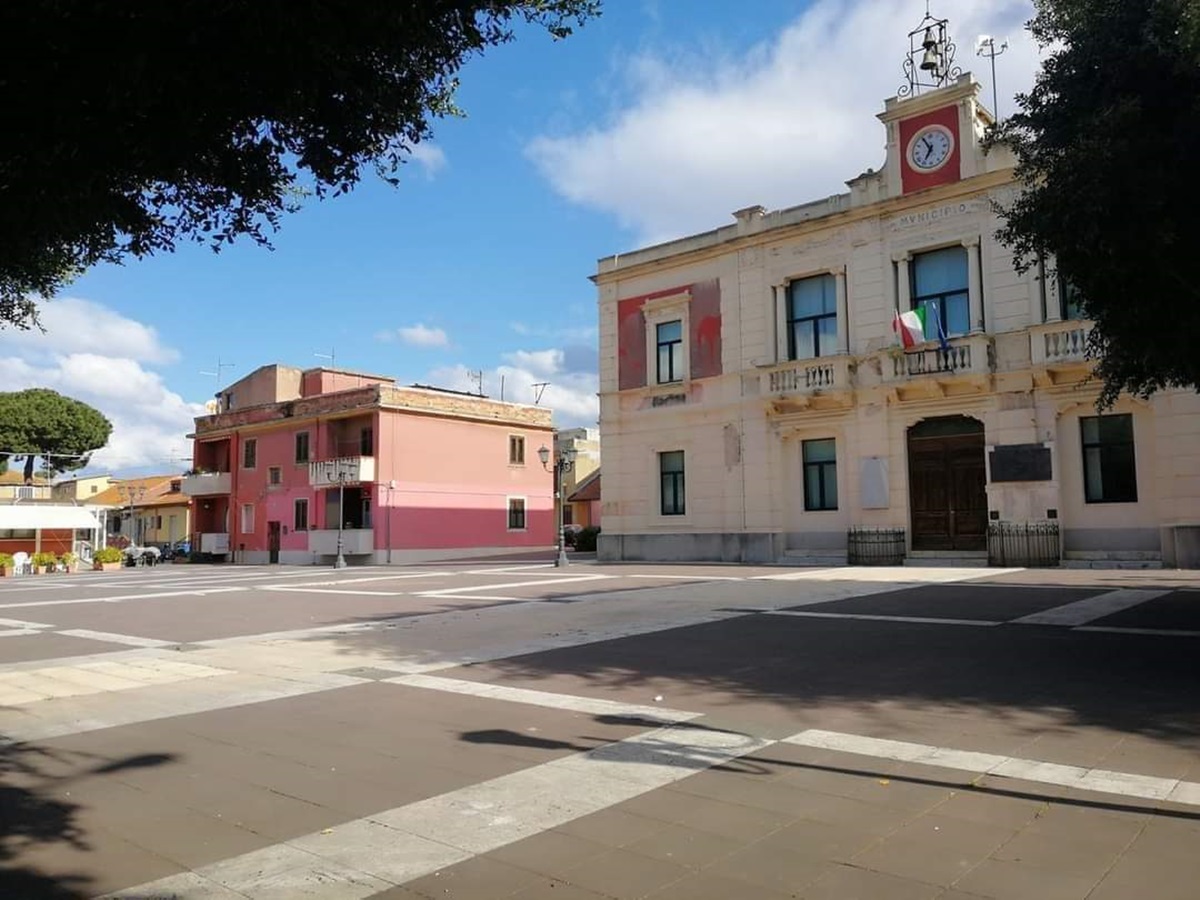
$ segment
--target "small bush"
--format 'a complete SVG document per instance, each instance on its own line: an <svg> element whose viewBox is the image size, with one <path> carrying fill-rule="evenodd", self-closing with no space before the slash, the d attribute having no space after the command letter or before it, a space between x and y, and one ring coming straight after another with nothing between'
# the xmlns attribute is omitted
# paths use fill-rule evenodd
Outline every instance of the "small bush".
<svg viewBox="0 0 1200 900"><path fill-rule="evenodd" d="M68 550L59 557L59 561L65 565L70 566L78 562L78 558L76 554Z"/></svg>
<svg viewBox="0 0 1200 900"><path fill-rule="evenodd" d="M7 553L0 553L0 568L10 568L14 567L15 563L12 555Z"/></svg>
<svg viewBox="0 0 1200 900"><path fill-rule="evenodd" d="M52 553L43 551L34 554L31 559L31 562L34 567L54 567L57 563L57 557Z"/></svg>
<svg viewBox="0 0 1200 900"><path fill-rule="evenodd" d="M597 538L601 530L599 527L593 526L582 528L575 536L575 550L582 552L593 552L596 550Z"/></svg>
<svg viewBox="0 0 1200 900"><path fill-rule="evenodd" d="M122 561L122 551L115 547L107 546L96 551L93 557L94 561L98 563L118 563Z"/></svg>

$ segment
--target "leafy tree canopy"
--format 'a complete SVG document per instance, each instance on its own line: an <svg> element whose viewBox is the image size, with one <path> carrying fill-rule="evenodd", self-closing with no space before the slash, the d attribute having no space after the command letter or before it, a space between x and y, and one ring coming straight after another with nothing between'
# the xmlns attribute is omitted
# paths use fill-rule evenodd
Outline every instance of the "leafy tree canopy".
<svg viewBox="0 0 1200 900"><path fill-rule="evenodd" d="M1195 172L1200 158L1200 0L1037 0L1030 30L1047 53L1032 91L1018 97L1019 112L1001 124L993 137L1014 147L1024 193L1007 209L1000 239L1013 248L1023 268L1040 257L1056 261L1058 273L1075 287L1087 316L1096 322L1091 349L1099 359L1097 374L1105 382L1100 403L1109 405L1122 390L1144 396L1168 386L1200 387L1200 258L1197 247Z"/></svg>
<svg viewBox="0 0 1200 900"><path fill-rule="evenodd" d="M207 242L216 250L242 235L263 243L301 194L341 194L353 188L369 164L392 181L410 149L431 134L430 120L455 113L456 74L471 55L512 39L515 22L542 26L558 39L599 12L599 0L184 0L150 4L118 0L32 0L0 4L0 100L8 138L0 148L0 326L36 324L35 296L49 297L92 264L173 249L181 239Z"/></svg>
<svg viewBox="0 0 1200 900"><path fill-rule="evenodd" d="M24 478L27 484L32 481L36 459L42 458L44 469L52 475L81 468L88 464L91 452L106 445L112 430L111 422L97 410L85 403L59 394L53 390L36 388L18 392L0 393L0 459L6 467L10 458L24 458Z"/></svg>

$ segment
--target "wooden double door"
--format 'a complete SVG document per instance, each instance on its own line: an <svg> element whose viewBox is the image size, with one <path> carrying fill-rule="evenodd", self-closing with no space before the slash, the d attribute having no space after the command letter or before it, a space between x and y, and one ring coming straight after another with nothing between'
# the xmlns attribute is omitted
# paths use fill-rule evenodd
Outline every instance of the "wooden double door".
<svg viewBox="0 0 1200 900"><path fill-rule="evenodd" d="M913 550L986 550L987 509L984 430L981 422L967 417L953 416L925 420L909 429L907 442Z"/></svg>

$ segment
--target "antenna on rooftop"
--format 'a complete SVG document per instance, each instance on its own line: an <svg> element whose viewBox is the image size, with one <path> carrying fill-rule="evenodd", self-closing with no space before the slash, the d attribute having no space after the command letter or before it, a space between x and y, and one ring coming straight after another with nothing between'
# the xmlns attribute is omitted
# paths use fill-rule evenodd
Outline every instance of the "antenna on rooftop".
<svg viewBox="0 0 1200 900"><path fill-rule="evenodd" d="M216 378L218 390L221 386L222 378L222 370L225 368L234 368L235 364L223 362L221 357L218 357L215 371L201 371L197 374Z"/></svg>
<svg viewBox="0 0 1200 900"><path fill-rule="evenodd" d="M475 382L478 396L483 397L483 370L473 370L468 372L468 377Z"/></svg>
<svg viewBox="0 0 1200 900"><path fill-rule="evenodd" d="M532 386L535 392L535 405L540 405L541 400L546 388L550 385L550 382L542 382L538 383L534 383Z"/></svg>
<svg viewBox="0 0 1200 900"><path fill-rule="evenodd" d="M331 348L329 353L327 354L319 352L314 352L315 357L329 360L329 368L336 368L336 348Z"/></svg>

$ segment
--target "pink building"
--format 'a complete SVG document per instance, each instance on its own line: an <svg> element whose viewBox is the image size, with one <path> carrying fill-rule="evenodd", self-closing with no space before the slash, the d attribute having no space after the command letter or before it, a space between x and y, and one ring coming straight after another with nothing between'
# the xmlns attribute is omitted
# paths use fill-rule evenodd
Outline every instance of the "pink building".
<svg viewBox="0 0 1200 900"><path fill-rule="evenodd" d="M419 386L398 386L392 378L323 368L305 370L269 364L221 391L213 414L196 418L193 473L184 478L183 491L194 498L193 549L245 563L331 564L339 550L350 564L401 562L520 551L554 546L553 476L539 462L537 449L553 445L551 410Z"/></svg>

